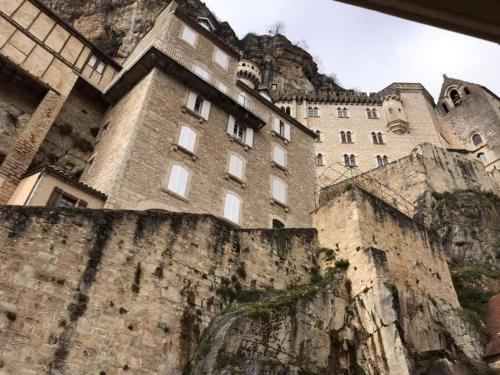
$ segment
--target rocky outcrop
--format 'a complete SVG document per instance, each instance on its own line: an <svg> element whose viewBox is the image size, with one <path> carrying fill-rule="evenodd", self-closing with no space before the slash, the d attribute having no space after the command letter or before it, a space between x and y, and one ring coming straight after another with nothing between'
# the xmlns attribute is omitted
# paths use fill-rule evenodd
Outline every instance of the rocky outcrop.
<svg viewBox="0 0 500 375"><path fill-rule="evenodd" d="M282 35L261 35L249 34L240 41L228 23L218 21L204 3L198 0L184 0L179 2L187 14L194 18L202 16L208 18L216 25L215 34L246 57L256 61L262 68L264 75L264 84L277 83L280 92L290 91L341 90L333 78L319 73L317 64L309 53L299 46L295 45ZM47 5L89 39L111 56L120 60L128 56L138 42L152 27L157 15L171 0L103 0L90 2L81 0L41 0Z"/></svg>

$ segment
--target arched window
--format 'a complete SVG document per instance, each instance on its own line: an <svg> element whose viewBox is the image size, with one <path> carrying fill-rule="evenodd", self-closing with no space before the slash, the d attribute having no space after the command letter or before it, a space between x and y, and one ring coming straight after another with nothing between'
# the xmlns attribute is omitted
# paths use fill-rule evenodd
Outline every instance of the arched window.
<svg viewBox="0 0 500 375"><path fill-rule="evenodd" d="M365 110L367 111L367 115L370 120L372 117L372 113L370 109Z"/></svg>
<svg viewBox="0 0 500 375"><path fill-rule="evenodd" d="M285 112L285 107L283 106L282 105L280 109L284 112Z"/></svg>
<svg viewBox="0 0 500 375"><path fill-rule="evenodd" d="M356 166L356 162L355 155L351 154L350 157L350 165L351 167L355 167Z"/></svg>
<svg viewBox="0 0 500 375"><path fill-rule="evenodd" d="M289 115L291 114L291 110L289 106L287 106L285 110L285 112L288 116Z"/></svg>
<svg viewBox="0 0 500 375"><path fill-rule="evenodd" d="M349 130L346 134L347 143L352 143L352 135L350 131Z"/></svg>
<svg viewBox="0 0 500 375"><path fill-rule="evenodd" d="M185 168L179 165L174 164L171 169L167 187L168 190L178 196L186 198L188 190L188 185L190 177L189 171Z"/></svg>
<svg viewBox="0 0 500 375"><path fill-rule="evenodd" d="M321 142L321 133L318 129L316 132L316 142Z"/></svg>
<svg viewBox="0 0 500 375"><path fill-rule="evenodd" d="M339 108L338 107L337 112L339 118L343 117L343 112L341 108Z"/></svg>
<svg viewBox="0 0 500 375"><path fill-rule="evenodd" d="M383 158L383 165L385 166L389 164L389 161L388 157L384 155Z"/></svg>
<svg viewBox="0 0 500 375"><path fill-rule="evenodd" d="M314 115L314 111L312 107L309 107L308 110L308 117L313 117Z"/></svg>
<svg viewBox="0 0 500 375"><path fill-rule="evenodd" d="M446 114L447 112L448 114L449 110L446 104L444 103L442 103L442 106Z"/></svg>
<svg viewBox="0 0 500 375"><path fill-rule="evenodd" d="M285 224L279 220L277 219L273 219L272 222L272 228L275 229L283 229L285 228Z"/></svg>
<svg viewBox="0 0 500 375"><path fill-rule="evenodd" d="M477 158L484 164L486 164L487 161L484 153L479 153L478 155L477 153Z"/></svg>
<svg viewBox="0 0 500 375"><path fill-rule="evenodd" d="M382 167L383 165L383 161L381 156L379 155L376 156L378 167Z"/></svg>
<svg viewBox="0 0 500 375"><path fill-rule="evenodd" d="M465 95L468 96L470 95L470 90L466 87L465 86L464 91Z"/></svg>
<svg viewBox="0 0 500 375"><path fill-rule="evenodd" d="M483 143L482 138L479 134L474 134L472 137L473 144L476 146L478 146Z"/></svg>
<svg viewBox="0 0 500 375"><path fill-rule="evenodd" d="M318 155L317 153L316 160L316 166L322 166L324 165L323 156L320 152Z"/></svg>
<svg viewBox="0 0 500 375"><path fill-rule="evenodd" d="M454 89L450 91L450 97L455 105L460 105L461 101L461 98L457 90L455 89Z"/></svg>
<svg viewBox="0 0 500 375"><path fill-rule="evenodd" d="M383 136L381 132L380 132L378 133L377 134L378 142L379 144L383 144L384 143L383 138Z"/></svg>
<svg viewBox="0 0 500 375"><path fill-rule="evenodd" d="M315 107L314 110L314 117L319 117L319 111L318 107Z"/></svg>
<svg viewBox="0 0 500 375"><path fill-rule="evenodd" d="M374 109L372 109L372 118L377 119L378 117L377 111L374 107Z"/></svg>
<svg viewBox="0 0 500 375"><path fill-rule="evenodd" d="M347 118L348 116L348 112L347 108L343 108L343 117Z"/></svg>
<svg viewBox="0 0 500 375"><path fill-rule="evenodd" d="M347 143L346 135L344 131L341 131L341 142L343 143Z"/></svg>
<svg viewBox="0 0 500 375"><path fill-rule="evenodd" d="M378 140L377 136L375 132L370 133L372 134L373 143L376 144L378 144Z"/></svg>
<svg viewBox="0 0 500 375"><path fill-rule="evenodd" d="M344 154L344 163L346 167L349 167L350 165L350 159L348 155L346 154Z"/></svg>

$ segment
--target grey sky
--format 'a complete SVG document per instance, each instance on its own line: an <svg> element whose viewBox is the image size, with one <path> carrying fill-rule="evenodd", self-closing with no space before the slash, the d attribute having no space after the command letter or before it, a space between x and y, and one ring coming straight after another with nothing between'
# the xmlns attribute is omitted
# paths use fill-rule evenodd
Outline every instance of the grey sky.
<svg viewBox="0 0 500 375"><path fill-rule="evenodd" d="M363 91L378 91L393 82L421 82L437 100L442 81L442 74L487 86L500 96L500 45L463 35L329 0L204 0L207 5L219 19L228 21L241 39L248 32L266 33L270 25L282 20L286 26L286 36L293 41L306 40L309 47L309 53L320 58L320 70L324 73L335 73L344 88L357 88Z"/></svg>

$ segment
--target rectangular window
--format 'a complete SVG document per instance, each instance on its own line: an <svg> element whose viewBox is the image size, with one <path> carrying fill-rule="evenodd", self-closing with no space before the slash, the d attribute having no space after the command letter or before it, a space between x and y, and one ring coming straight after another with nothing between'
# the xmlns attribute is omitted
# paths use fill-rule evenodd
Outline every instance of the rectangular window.
<svg viewBox="0 0 500 375"><path fill-rule="evenodd" d="M196 74L205 80L207 80L208 81L210 77L210 73L206 70L201 67L197 66L195 66L194 71Z"/></svg>
<svg viewBox="0 0 500 375"><path fill-rule="evenodd" d="M273 161L279 166L283 168L286 168L286 154L284 150L282 148L275 145L273 147Z"/></svg>
<svg viewBox="0 0 500 375"><path fill-rule="evenodd" d="M87 202L72 195L65 192L61 189L57 187L55 187L52 192L46 205L47 207L62 208L87 207Z"/></svg>
<svg viewBox="0 0 500 375"><path fill-rule="evenodd" d="M95 64L96 66L97 60L97 56L93 55L92 55L88 61L88 65L93 68L94 68Z"/></svg>
<svg viewBox="0 0 500 375"><path fill-rule="evenodd" d="M244 106L248 105L247 104L247 99L246 95L245 95L241 93L238 96L238 102Z"/></svg>
<svg viewBox="0 0 500 375"><path fill-rule="evenodd" d="M182 125L179 137L178 145L184 149L192 153L194 153L195 149L196 141L197 134L190 128Z"/></svg>
<svg viewBox="0 0 500 375"><path fill-rule="evenodd" d="M233 116L229 116L228 126L227 133L240 142L250 147L253 147L253 139L254 135L253 130L254 129L246 127L240 123L236 121Z"/></svg>
<svg viewBox="0 0 500 375"><path fill-rule="evenodd" d="M225 197L224 212L224 217L229 220L239 225L240 219L241 205L241 201L239 197L233 193L227 193Z"/></svg>
<svg viewBox="0 0 500 375"><path fill-rule="evenodd" d="M280 119L279 118L275 118L273 127L273 131L278 135L288 141L290 141L291 135L291 130L290 125L289 125Z"/></svg>
<svg viewBox="0 0 500 375"><path fill-rule="evenodd" d="M237 155L232 154L231 156L230 154L229 167L229 174L234 177L241 181L245 180L244 179L244 159Z"/></svg>
<svg viewBox="0 0 500 375"><path fill-rule="evenodd" d="M216 63L226 70L228 69L229 62L229 58L227 54L226 54L222 51L220 49L216 48L214 58Z"/></svg>
<svg viewBox="0 0 500 375"><path fill-rule="evenodd" d="M272 197L275 202L285 206L287 205L287 187L285 183L281 180L277 178L272 178Z"/></svg>
<svg viewBox="0 0 500 375"><path fill-rule="evenodd" d="M104 62L100 61L97 66L96 71L100 74L102 74L106 66L106 64Z"/></svg>
<svg viewBox="0 0 500 375"><path fill-rule="evenodd" d="M186 26L184 26L182 31L181 38L186 42L192 46L195 46L197 34L190 28Z"/></svg>
<svg viewBox="0 0 500 375"><path fill-rule="evenodd" d="M190 92L188 98L186 107L190 110L201 116L203 119L208 120L210 112L211 104L208 100L206 100L199 95L194 92Z"/></svg>
<svg viewBox="0 0 500 375"><path fill-rule="evenodd" d="M179 165L173 165L171 171L167 188L169 191L177 195L185 198L187 195L187 189L189 177L189 172L183 167Z"/></svg>

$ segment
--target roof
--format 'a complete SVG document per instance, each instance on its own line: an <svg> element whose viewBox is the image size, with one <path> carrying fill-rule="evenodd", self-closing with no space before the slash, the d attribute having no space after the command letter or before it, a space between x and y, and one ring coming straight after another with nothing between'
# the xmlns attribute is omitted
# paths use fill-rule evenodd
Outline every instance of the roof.
<svg viewBox="0 0 500 375"><path fill-rule="evenodd" d="M500 355L500 294L498 294L491 298L488 304L486 320L486 327L488 331L490 338L490 342L489 342L485 353L484 358L492 357Z"/></svg>
<svg viewBox="0 0 500 375"><path fill-rule="evenodd" d="M434 98L432 96L422 84L417 82L395 82L378 92L382 96L390 95L391 91L410 90L422 90L424 93L424 95L431 104L435 106Z"/></svg>
<svg viewBox="0 0 500 375"><path fill-rule="evenodd" d="M64 171L59 169L53 165L43 165L29 171L22 176L25 178L41 172L42 173L46 173L55 177L59 178L65 182L72 185L81 190L105 200L108 197L104 193L97 190L73 177Z"/></svg>
<svg viewBox="0 0 500 375"><path fill-rule="evenodd" d="M445 74L443 74L443 81L440 92L438 101L439 103L443 97L444 99L446 88L453 84L462 85L471 85L480 87L489 93L495 98L500 101L500 98L493 92L486 87L482 85L475 83L449 77Z"/></svg>
<svg viewBox="0 0 500 375"><path fill-rule="evenodd" d="M285 92L277 100L280 101L304 100L308 102L324 103L355 104L382 104L381 96L377 93L372 93L368 94L363 92L356 92L353 90L345 90L341 91L332 91L314 92L300 91L291 93Z"/></svg>

